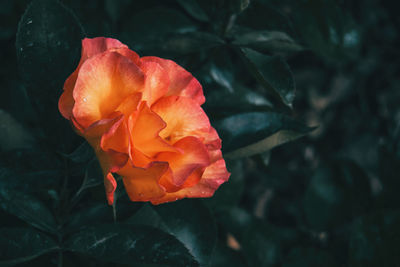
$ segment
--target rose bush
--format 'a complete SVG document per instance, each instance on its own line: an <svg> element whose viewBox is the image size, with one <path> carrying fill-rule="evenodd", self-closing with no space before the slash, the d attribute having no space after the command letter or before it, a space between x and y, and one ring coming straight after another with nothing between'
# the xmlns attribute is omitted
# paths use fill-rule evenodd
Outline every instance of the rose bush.
<svg viewBox="0 0 400 267"><path fill-rule="evenodd" d="M210 197L221 184L228 180L229 176L221 151L221 140L201 107L205 100L200 83L187 71L172 61L156 57L140 57L125 45L115 39L99 37L82 41L81 59L77 68L64 83L64 91L59 100L59 110L64 117L71 121L78 134L84 137L94 149L103 171L106 193L109 204L113 204L116 185L116 174L122 179L129 198L133 201L151 201L154 205L187 197Z"/></svg>

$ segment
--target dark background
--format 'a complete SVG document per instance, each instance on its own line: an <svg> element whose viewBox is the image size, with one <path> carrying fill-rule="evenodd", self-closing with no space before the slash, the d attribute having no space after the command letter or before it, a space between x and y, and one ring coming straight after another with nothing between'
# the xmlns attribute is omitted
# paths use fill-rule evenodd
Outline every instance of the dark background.
<svg viewBox="0 0 400 267"><path fill-rule="evenodd" d="M345 1L312 0L290 1L260 0L174 0L158 1L110 0L66 1L36 0L27 10L29 0L2 0L0 6L0 153L0 264L24 266L112 266L115 262L124 266L351 266L400 266L400 147L399 6L396 1L360 0ZM184 200L155 207L127 201L123 191L117 206L117 223L113 224L112 208L106 205L100 174L90 149L58 112L57 103L64 81L77 65L82 37L113 37L126 44L141 56L152 55L173 59L192 73L203 85L207 101L203 107L221 135L231 177L208 201ZM97 247L92 245L108 234L113 233L136 240L140 246L133 250L112 239ZM251 152L247 146L283 131L291 131L287 137ZM232 152L241 147L246 147L246 157L237 156Z"/></svg>

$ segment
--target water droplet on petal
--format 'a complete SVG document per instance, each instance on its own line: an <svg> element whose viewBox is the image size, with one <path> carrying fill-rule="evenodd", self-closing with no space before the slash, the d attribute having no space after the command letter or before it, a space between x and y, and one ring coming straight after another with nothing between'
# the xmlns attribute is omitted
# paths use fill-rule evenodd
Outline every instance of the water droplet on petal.
<svg viewBox="0 0 400 267"><path fill-rule="evenodd" d="M83 102L87 102L87 98L83 98Z"/></svg>

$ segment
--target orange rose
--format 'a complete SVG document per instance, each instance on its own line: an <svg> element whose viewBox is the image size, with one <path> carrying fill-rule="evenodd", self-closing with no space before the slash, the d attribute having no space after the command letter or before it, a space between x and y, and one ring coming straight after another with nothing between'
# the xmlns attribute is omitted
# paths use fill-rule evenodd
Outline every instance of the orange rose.
<svg viewBox="0 0 400 267"><path fill-rule="evenodd" d="M210 197L221 184L228 180L229 176L221 151L221 140L201 107L205 100L200 83L188 72L173 61L156 57L140 57L125 45L114 39L100 37L82 40L82 55L78 67L65 82L64 91L59 100L59 109L62 115L72 122L77 132L85 138L94 149L102 167L108 203L113 204L115 190L117 185L114 175L122 177L125 188L132 201L151 201L154 205L187 197Z"/></svg>

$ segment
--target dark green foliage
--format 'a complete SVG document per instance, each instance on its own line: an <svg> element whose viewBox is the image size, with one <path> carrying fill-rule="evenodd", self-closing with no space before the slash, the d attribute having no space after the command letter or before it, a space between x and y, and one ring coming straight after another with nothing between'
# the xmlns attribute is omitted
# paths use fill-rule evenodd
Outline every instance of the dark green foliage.
<svg viewBox="0 0 400 267"><path fill-rule="evenodd" d="M254 76L268 91L273 97L278 99L282 101L285 105L291 106L295 96L295 84L293 79L292 74L287 64L281 58L264 55L253 50L246 48L242 48L241 51L242 57L245 63L248 67L251 72Z"/></svg>
<svg viewBox="0 0 400 267"><path fill-rule="evenodd" d="M201 21L208 21L208 19L209 19L207 15L196 0L177 0L178 3L192 16L197 19Z"/></svg>
<svg viewBox="0 0 400 267"><path fill-rule="evenodd" d="M49 237L38 231L28 228L0 228L0 266L11 266L31 260L44 254L58 249L57 243Z"/></svg>
<svg viewBox="0 0 400 267"><path fill-rule="evenodd" d="M50 94L42 86L51 86L58 89L50 97L57 95L65 79L73 70L79 60L80 52L80 40L83 36L82 29L74 14L60 3L54 0L35 0L28 6L19 23L16 41L16 46L18 62L21 78L34 90L32 94L41 96Z"/></svg>
<svg viewBox="0 0 400 267"><path fill-rule="evenodd" d="M308 266L312 267L323 266L332 267L337 266L334 258L327 252L323 250L314 248L301 247L299 248L295 248L290 251L282 266L287 267L304 267Z"/></svg>
<svg viewBox="0 0 400 267"><path fill-rule="evenodd" d="M259 153L269 150L273 147L280 144L297 138L311 131L313 128L308 127L282 114L269 112L249 112L227 117L216 124L216 128L224 141L224 148L226 152L230 152L240 150L249 155L253 155ZM257 147L251 147L254 143L258 144ZM276 138L274 137L278 134L281 134Z"/></svg>
<svg viewBox="0 0 400 267"><path fill-rule="evenodd" d="M61 93L63 84L65 80L72 72L79 61L81 43L81 39L84 37L83 30L76 17L71 11L56 0L35 0L30 3L20 20L16 37L16 46L19 74L26 87L27 94L37 113L39 121L43 125L48 125L44 129L47 141L52 142L55 146L58 145L59 149L66 150L70 149L67 144L59 144L58 137L53 135L56 133L64 139L68 138L70 143L72 138L67 135L68 124L61 120L57 113L57 100ZM46 120L42 119L46 116ZM51 123L47 122L51 119Z"/></svg>
<svg viewBox="0 0 400 267"><path fill-rule="evenodd" d="M174 237L156 228L145 226L137 226L118 224L107 224L96 227L89 227L75 234L66 241L66 249L71 251L80 253L113 262L129 264L141 262L148 264L165 264L179 266L198 266L198 264L192 257L187 248Z"/></svg>
<svg viewBox="0 0 400 267"><path fill-rule="evenodd" d="M395 263L399 262L400 258L398 252L398 243L400 236L399 226L400 221L399 212L397 211L385 210L370 214L367 216L361 217L354 222L350 239L350 263L354 266L376 266L380 265L385 266L389 266Z"/></svg>
<svg viewBox="0 0 400 267"><path fill-rule="evenodd" d="M213 218L209 210L198 200L188 200L184 203L182 202L170 203L158 206L145 205L127 222L134 224L143 224L153 226L161 229L175 236L179 241L183 243L193 256L195 260L203 266L207 266L209 264L211 256L215 246L216 238L216 226Z"/></svg>
<svg viewBox="0 0 400 267"><path fill-rule="evenodd" d="M346 60L357 57L359 45L360 45L361 34L359 30L356 26L348 12L342 10L338 4L334 1L316 0L311 1L302 1L298 6L298 11L294 17L300 33L305 42L317 53L329 60L337 63L341 63Z"/></svg>
<svg viewBox="0 0 400 267"><path fill-rule="evenodd" d="M289 36L286 33L277 31L258 31L238 29L235 35L235 40L233 44L240 46L251 48L258 51L262 53L285 53L301 51L302 47L298 44ZM287 101L292 102L295 95L288 97ZM251 51L247 50L246 56L251 56ZM289 70L288 65L283 67ZM289 86L288 89L292 89L293 86ZM254 58L257 59L257 57Z"/></svg>
<svg viewBox="0 0 400 267"><path fill-rule="evenodd" d="M148 0L144 1L116 0L5 0L0 2L0 48L2 52L0 77L0 266L232 266L312 267L317 266L399 266L400 214L400 128L399 37L400 23L396 1L360 0ZM222 140L222 149L231 177L208 199L187 199L157 206L130 201L119 180L115 206L108 206L104 194L103 175L92 147L72 130L71 125L59 113L57 104L65 80L75 69L79 61L82 37L102 36L117 38L142 56L159 56L174 60L193 74L202 85L207 100L203 107Z"/></svg>
<svg viewBox="0 0 400 267"><path fill-rule="evenodd" d="M155 7L157 8L150 8L142 11L138 11L135 15L130 17L128 21L123 25L122 40L120 41L125 41L130 47L144 55L152 55L148 53L157 49L154 48L165 46L166 41L169 35L183 33L190 31L194 31L196 29L196 25L190 21L190 19L182 13L175 9L169 8Z"/></svg>
<svg viewBox="0 0 400 267"><path fill-rule="evenodd" d="M328 167L319 169L311 179L304 197L304 209L308 222L316 229L324 230L350 221L355 217L362 215L369 210L372 202L372 196L368 177L358 166L350 162L336 162Z"/></svg>
<svg viewBox="0 0 400 267"><path fill-rule="evenodd" d="M2 187L0 194L1 208L6 211L25 221L35 227L44 231L51 232L56 232L56 225L55 220L53 216L46 206L39 200L32 196L27 195L25 192L10 190Z"/></svg>

